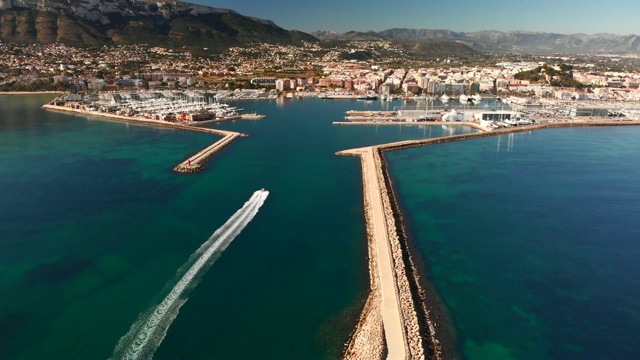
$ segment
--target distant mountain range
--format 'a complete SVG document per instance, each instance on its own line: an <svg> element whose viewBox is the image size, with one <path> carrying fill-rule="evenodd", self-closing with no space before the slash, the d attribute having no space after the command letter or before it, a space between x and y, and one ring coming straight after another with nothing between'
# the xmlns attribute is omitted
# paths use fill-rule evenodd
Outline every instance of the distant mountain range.
<svg viewBox="0 0 640 360"><path fill-rule="evenodd" d="M412 29L395 28L378 32L358 32L352 31L340 34L328 31L320 31L310 34L293 30L285 30L271 21L242 15L233 10L216 8L174 0L0 0L0 41L11 43L46 43L61 42L75 46L100 46L106 44L145 44L176 48L183 47L219 52L231 46L246 46L255 43L299 44L303 41L316 42L320 40L391 40L400 41L405 49L419 51L436 46L445 53L449 47L459 54L472 54L476 51L483 52L576 53L640 53L640 37L635 35L622 36L609 34L575 34L567 35L551 33L518 31L506 32L495 31L457 32L446 30Z"/></svg>
<svg viewBox="0 0 640 360"><path fill-rule="evenodd" d="M202 47L220 51L231 46L263 42L267 43L294 44L303 41L317 41L317 39L303 32L285 30L270 21L242 15L232 10L215 8L178 1L156 0L0 0L0 40L10 43L47 43L60 42L77 46L99 46L105 44L138 44L143 43L171 47Z"/></svg>
<svg viewBox="0 0 640 360"><path fill-rule="evenodd" d="M538 32L518 31L503 32L499 31L457 32L445 30L417 29L396 28L377 32L372 31L364 32L351 31L344 33L338 33L331 31L317 31L310 34L321 40L409 40L414 41L437 40L453 40L463 43L476 50L484 52L512 52L537 53L640 53L640 36L634 35L618 35L602 33L592 35L582 34L562 34Z"/></svg>

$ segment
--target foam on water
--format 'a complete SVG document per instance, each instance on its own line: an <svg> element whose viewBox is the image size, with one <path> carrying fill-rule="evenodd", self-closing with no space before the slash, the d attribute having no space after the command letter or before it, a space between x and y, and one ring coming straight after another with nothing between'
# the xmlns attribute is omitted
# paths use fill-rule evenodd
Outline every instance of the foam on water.
<svg viewBox="0 0 640 360"><path fill-rule="evenodd" d="M198 283L201 275L205 272L254 217L268 196L269 192L263 189L255 192L242 208L235 213L197 250L192 254L187 262L178 270L178 274L183 274L160 304L151 307L140 315L127 334L120 339L111 357L113 359L127 359L150 358L163 340L169 327L178 314L180 308L188 299L188 294Z"/></svg>

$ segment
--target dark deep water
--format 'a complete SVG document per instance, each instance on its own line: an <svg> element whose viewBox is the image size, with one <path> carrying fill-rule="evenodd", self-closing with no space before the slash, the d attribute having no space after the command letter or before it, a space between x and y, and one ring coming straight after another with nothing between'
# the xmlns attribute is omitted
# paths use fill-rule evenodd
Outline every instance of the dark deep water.
<svg viewBox="0 0 640 360"><path fill-rule="evenodd" d="M246 132L251 136L238 140L211 159L205 171L194 175L175 174L170 170L189 155L212 143L217 138L207 134L125 124L46 111L40 108L51 96L32 95L28 96L0 96L0 294L0 358L108 358L139 314L166 296L166 286L182 263L260 187L271 191L268 199L254 218L213 265L190 294L156 352L155 358L220 358L291 359L336 357L350 332L360 304L367 287L361 176L358 159L334 156L338 150L399 140L439 136L452 130L416 126L340 127L331 125L350 109L379 108L380 104L352 101L309 100L244 102L234 105L268 115L268 119L220 124L213 127Z"/></svg>

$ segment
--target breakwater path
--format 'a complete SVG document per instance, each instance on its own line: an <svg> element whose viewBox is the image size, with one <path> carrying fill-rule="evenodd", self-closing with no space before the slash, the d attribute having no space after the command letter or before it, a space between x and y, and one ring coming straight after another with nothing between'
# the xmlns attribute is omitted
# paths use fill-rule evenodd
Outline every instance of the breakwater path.
<svg viewBox="0 0 640 360"><path fill-rule="evenodd" d="M125 116L71 108L67 107L46 104L41 107L49 110L58 111L102 118L117 121L138 124L155 126L192 131L208 133L221 136L223 137L204 149L199 151L174 167L174 171L181 173L193 173L202 170L206 161L212 156L226 146L238 138L247 136L248 135L236 132L206 128L163 121Z"/></svg>
<svg viewBox="0 0 640 360"><path fill-rule="evenodd" d="M200 171L207 160L221 149L242 135L241 134L233 132L226 135L221 139L195 154L175 167L173 171L184 173L190 173Z"/></svg>
<svg viewBox="0 0 640 360"><path fill-rule="evenodd" d="M437 326L429 318L429 311L425 307L422 293L411 256L403 246L402 241L407 241L402 236L400 217L393 205L394 197L383 156L383 152L512 133L554 128L606 126L639 126L640 121L592 121L590 122L561 122L506 128L490 131L417 140L404 141L341 151L335 155L360 157L362 168L365 215L367 224L370 285L370 290L368 299L357 326L346 347L343 357L350 359L423 359L427 356L436 359L442 358L442 352L436 331Z"/></svg>
<svg viewBox="0 0 640 360"><path fill-rule="evenodd" d="M416 312L405 269L400 242L397 234L394 216L382 167L379 150L374 146L340 152L338 155L349 156L359 156L362 162L366 216L369 239L369 259L376 266L370 266L370 273L372 289L368 303L378 304L378 309L367 308L367 313L360 319L359 330L352 337L352 345L345 352L345 358L384 358L383 349L386 349L388 359L419 359L424 357L423 346ZM380 317L385 339L379 337L380 330L370 324L380 324Z"/></svg>

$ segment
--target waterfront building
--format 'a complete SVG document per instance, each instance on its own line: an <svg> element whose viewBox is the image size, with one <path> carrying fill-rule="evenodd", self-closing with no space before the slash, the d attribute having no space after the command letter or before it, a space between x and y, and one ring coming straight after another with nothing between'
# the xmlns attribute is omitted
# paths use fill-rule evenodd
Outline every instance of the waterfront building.
<svg viewBox="0 0 640 360"><path fill-rule="evenodd" d="M392 93L395 88L393 84L387 83L383 83L385 84L380 85L379 89L379 93L388 95Z"/></svg>
<svg viewBox="0 0 640 360"><path fill-rule="evenodd" d="M416 94L420 92L420 88L416 82L405 82L402 86L403 89L405 93L411 93Z"/></svg>
<svg viewBox="0 0 640 360"><path fill-rule="evenodd" d="M460 94L464 93L464 84L445 84L445 93L450 94Z"/></svg>
<svg viewBox="0 0 640 360"><path fill-rule="evenodd" d="M569 110L569 117L587 116L592 117L594 116L599 117L604 117L608 116L610 112L609 108L597 107L574 107Z"/></svg>
<svg viewBox="0 0 640 360"><path fill-rule="evenodd" d="M290 80L288 79L278 79L275 81L276 89L279 91L283 91L290 90Z"/></svg>
<svg viewBox="0 0 640 360"><path fill-rule="evenodd" d="M430 81L432 82L428 82L427 93L429 94L440 95L444 93L445 91L445 84L440 82L436 82Z"/></svg>
<svg viewBox="0 0 640 360"><path fill-rule="evenodd" d="M422 89L427 89L428 87L429 81L429 77L427 76L423 76L418 79L418 86Z"/></svg>

